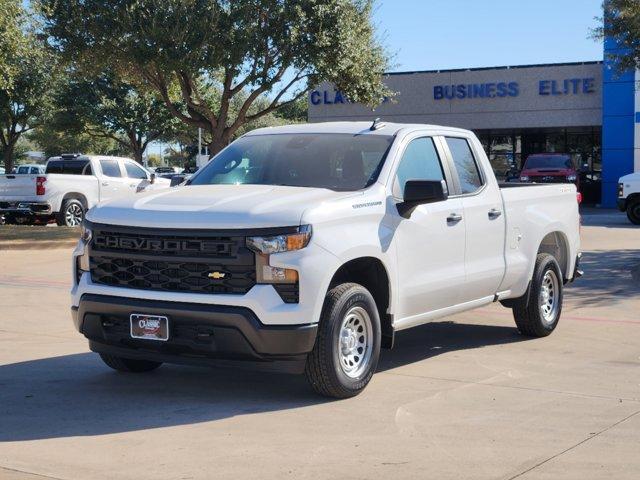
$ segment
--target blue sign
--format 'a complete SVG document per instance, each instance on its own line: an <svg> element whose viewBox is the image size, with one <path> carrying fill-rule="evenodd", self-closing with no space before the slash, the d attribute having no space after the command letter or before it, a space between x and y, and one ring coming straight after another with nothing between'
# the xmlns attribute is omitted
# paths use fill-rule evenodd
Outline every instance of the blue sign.
<svg viewBox="0 0 640 480"><path fill-rule="evenodd" d="M519 95L519 84L516 82L497 82L495 83L465 84L451 85L438 85L433 87L433 96L434 100L451 99L487 98L516 97Z"/></svg>
<svg viewBox="0 0 640 480"><path fill-rule="evenodd" d="M540 80L538 89L539 95L566 95L589 94L595 93L595 78L570 78L572 79L556 80Z"/></svg>
<svg viewBox="0 0 640 480"><path fill-rule="evenodd" d="M326 90L322 92L315 90L311 92L310 97L311 102L313 105L326 104L324 105L339 104L350 103L339 90L334 90L332 93Z"/></svg>

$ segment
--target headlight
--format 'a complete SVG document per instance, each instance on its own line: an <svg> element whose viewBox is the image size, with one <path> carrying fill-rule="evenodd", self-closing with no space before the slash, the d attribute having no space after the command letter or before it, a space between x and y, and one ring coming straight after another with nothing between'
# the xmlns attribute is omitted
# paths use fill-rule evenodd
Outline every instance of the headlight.
<svg viewBox="0 0 640 480"><path fill-rule="evenodd" d="M575 174L571 174L567 176L567 181L573 182L574 181L578 178L577 177Z"/></svg>
<svg viewBox="0 0 640 480"><path fill-rule="evenodd" d="M82 227L81 228L81 240L86 244L90 243L90 242L92 238L92 232L90 228L88 227L83 223Z"/></svg>
<svg viewBox="0 0 640 480"><path fill-rule="evenodd" d="M521 176L520 179L520 181L525 182L529 182L530 179L529 176Z"/></svg>
<svg viewBox="0 0 640 480"><path fill-rule="evenodd" d="M311 237L311 225L304 225L300 227L296 233L264 237L247 237L247 247L256 252L268 255L278 253L297 250L301 249L307 246Z"/></svg>

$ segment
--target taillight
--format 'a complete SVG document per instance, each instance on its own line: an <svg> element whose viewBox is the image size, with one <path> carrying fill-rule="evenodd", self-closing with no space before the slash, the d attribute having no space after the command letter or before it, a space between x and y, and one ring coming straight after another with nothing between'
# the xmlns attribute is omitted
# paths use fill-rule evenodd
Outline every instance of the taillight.
<svg viewBox="0 0 640 480"><path fill-rule="evenodd" d="M583 199L582 194L581 192L577 192L577 203L580 204L581 204Z"/></svg>
<svg viewBox="0 0 640 480"><path fill-rule="evenodd" d="M36 195L40 196L45 195L46 190L45 185L44 185L47 179L48 178L44 177L38 176L36 179Z"/></svg>

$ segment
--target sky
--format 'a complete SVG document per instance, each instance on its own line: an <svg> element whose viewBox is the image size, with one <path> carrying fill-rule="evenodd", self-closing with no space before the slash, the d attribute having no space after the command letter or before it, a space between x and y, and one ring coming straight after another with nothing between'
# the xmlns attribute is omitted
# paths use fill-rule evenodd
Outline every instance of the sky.
<svg viewBox="0 0 640 480"><path fill-rule="evenodd" d="M391 71L430 70L598 60L602 60L602 45L589 37L591 28L597 25L596 17L601 16L601 0L378 0L374 15L374 22L383 42L394 56Z"/></svg>

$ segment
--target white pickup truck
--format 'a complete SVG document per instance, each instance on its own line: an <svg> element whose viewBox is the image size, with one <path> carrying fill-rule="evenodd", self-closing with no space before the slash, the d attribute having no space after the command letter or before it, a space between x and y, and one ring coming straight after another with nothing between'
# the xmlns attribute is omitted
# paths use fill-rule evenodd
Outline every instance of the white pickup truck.
<svg viewBox="0 0 640 480"><path fill-rule="evenodd" d="M636 225L640 225L640 172L637 172L623 176L619 179L618 188L618 196L617 203L619 210L626 213L629 220Z"/></svg>
<svg viewBox="0 0 640 480"><path fill-rule="evenodd" d="M366 386L375 371L381 348L391 348L395 332L498 301L512 309L517 327L523 335L541 337L552 333L560 319L564 285L579 275L579 221L577 189L573 184L498 184L480 143L471 131L437 126L347 122L299 125L261 129L246 134L218 154L183 186L101 204L89 211L73 260L72 315L75 326L108 366L120 371L139 372L155 369L163 362L216 365L220 359L244 361L306 374L313 388L322 395L341 397L355 396Z"/></svg>
<svg viewBox="0 0 640 480"><path fill-rule="evenodd" d="M108 156L87 156L74 154L50 158L47 162L44 174L7 174L0 176L0 215L4 216L6 223L30 224L39 222L45 223L54 218L59 225L77 226L81 223L87 210L101 201L156 188L170 186L170 180L158 179L133 160L127 158Z"/></svg>

